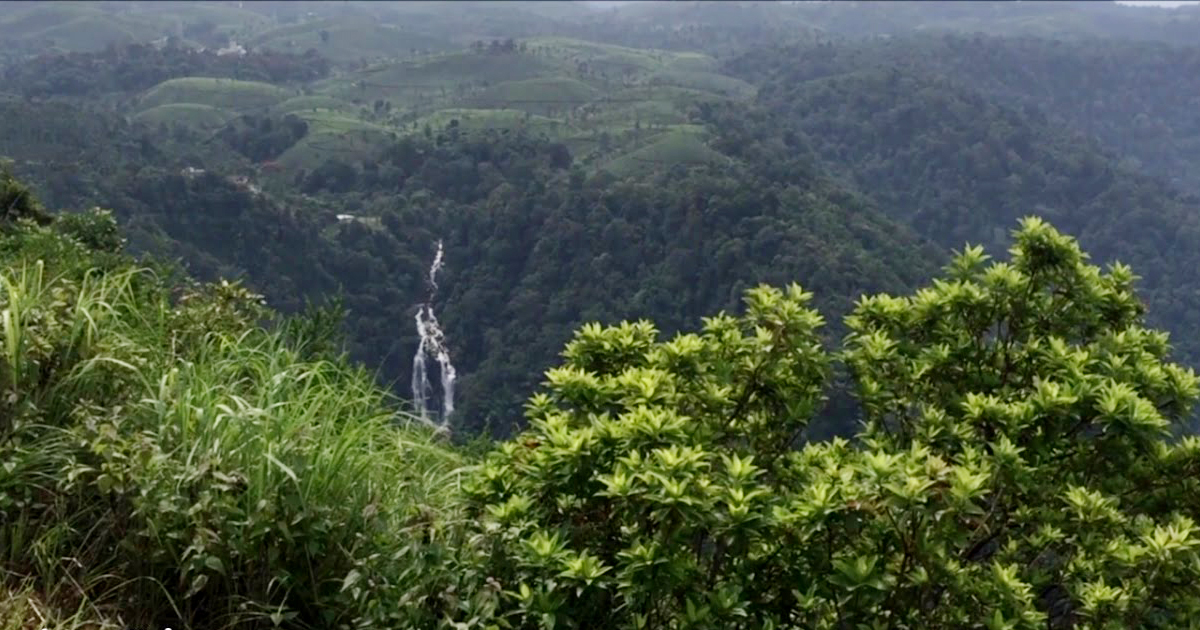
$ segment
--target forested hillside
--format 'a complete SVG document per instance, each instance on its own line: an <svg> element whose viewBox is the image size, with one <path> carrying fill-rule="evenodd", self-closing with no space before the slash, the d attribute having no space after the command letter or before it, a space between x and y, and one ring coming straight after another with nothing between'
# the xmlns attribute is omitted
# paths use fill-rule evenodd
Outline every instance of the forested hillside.
<svg viewBox="0 0 1200 630"><path fill-rule="evenodd" d="M786 71L793 80L807 80L881 66L945 79L1054 126L1080 132L1099 141L1123 165L1153 175L1186 192L1200 192L1200 128L1196 115L1200 49L1145 42L1067 42L1029 38L943 36L909 36L877 42L836 45L790 47L785 51L760 50L730 61L729 68L738 75L762 80Z"/></svg>
<svg viewBox="0 0 1200 630"><path fill-rule="evenodd" d="M199 278L241 277L285 313L337 294L347 306L347 348L397 394L409 398L419 335L412 318L429 291L428 277L439 241L445 256L433 304L458 374L455 427L507 435L520 420L521 402L574 329L585 322L647 317L669 334L704 313L735 308L746 286L801 280L831 319L825 341L841 337L840 317L861 293L904 290L924 281L967 241L999 245L1017 218L1034 213L1079 236L1098 261L1135 263L1153 323L1174 332L1173 343L1189 362L1200 356L1190 332L1200 320L1200 284L1192 277L1199 236L1193 172L1191 49L1176 47L1179 32L1190 32L1194 10L1141 12L1125 7L1038 4L1007 11L1001 3L857 8L755 3L647 3L602 10L571 3L468 4L453 16L434 3L274 3L127 6L23 4L0 24L32 32L101 20L163 33L64 51L27 38L32 56L3 70L2 153L53 208L111 207L127 233L131 251L178 258ZM1122 19L1129 23L1123 41L1109 42ZM856 422L849 411L835 425L847 432ZM1037 25L1038 18L1053 17L1053 33ZM993 36L962 35L983 25Z"/></svg>
<svg viewBox="0 0 1200 630"><path fill-rule="evenodd" d="M835 313L846 312L854 294L910 287L933 271L940 254L865 201L815 171L813 157L772 139L761 127L729 125L713 145L730 152L725 167L684 168L623 180L602 172L592 177L557 160L559 144L512 134L428 141L419 136L403 139L363 172L346 165L348 182L326 181L356 218L339 220L317 200L282 202L209 172L190 175L156 165L152 130L113 124L114 131L130 135L152 152L141 158L98 153L87 160L124 159L128 168L95 180L87 195L75 196L79 181L63 180L59 163L26 164L18 170L48 183L48 193L63 204L107 204L128 225L130 244L139 250L182 257L200 278L246 275L274 306L293 312L307 299L344 291L353 356L381 370L406 395L417 332L408 325L438 240L445 241L447 264L438 304L461 375L462 426L473 431L488 423L501 433L510 430L521 401L573 330L584 322L651 317L670 332L704 312L736 308L742 290L759 282L783 283L799 277L824 290L819 303ZM325 200L335 193L319 186Z"/></svg>
<svg viewBox="0 0 1200 630"><path fill-rule="evenodd" d="M1141 286L1158 324L1176 333L1176 343L1187 358L1200 357L1200 347L1187 332L1200 326L1200 291L1191 278L1200 261L1200 198L1179 194L1166 183L1127 166L1100 145L1068 129L1053 126L1044 116L988 101L983 94L903 64L875 68L839 63L836 48L812 49L801 64L777 60L778 73L765 81L759 91L759 102L773 113L772 125L808 136L815 150L835 172L843 174L857 189L866 191L889 216L949 249L967 242L1002 244L1006 236L1000 226L1031 213L1054 221L1089 243L1098 262L1125 261L1144 271ZM782 59L793 59L796 51L780 51Z"/></svg>
<svg viewBox="0 0 1200 630"><path fill-rule="evenodd" d="M1178 45L1194 45L1200 25L1200 8L1191 5L1168 10L1160 7L1135 7L1115 2L1073 2L1061 0L1016 3L995 0L975 2L947 2L924 5L914 2L892 2L878 1L793 3L792 9L810 23L829 33L853 38L879 36L901 36L916 32L939 35L943 33L986 34L1012 37L1031 36L1051 40L1070 41L1103 39L1107 40L1155 41Z"/></svg>

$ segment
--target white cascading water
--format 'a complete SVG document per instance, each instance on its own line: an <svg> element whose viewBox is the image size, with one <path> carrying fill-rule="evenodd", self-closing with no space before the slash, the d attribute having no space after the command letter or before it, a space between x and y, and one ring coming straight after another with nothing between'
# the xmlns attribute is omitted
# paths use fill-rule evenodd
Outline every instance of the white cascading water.
<svg viewBox="0 0 1200 630"><path fill-rule="evenodd" d="M444 262L443 242L439 240L434 260L428 273L429 292L427 301L419 307L415 317L416 328L420 339L413 361L412 386L413 404L420 418L442 429L449 430L449 420L454 409L454 388L456 372L445 344L445 336L434 313L432 304L438 288L436 277ZM429 417L437 411L429 409L432 387L428 372L427 358L433 358L439 365L439 381L442 391L442 402L439 417Z"/></svg>

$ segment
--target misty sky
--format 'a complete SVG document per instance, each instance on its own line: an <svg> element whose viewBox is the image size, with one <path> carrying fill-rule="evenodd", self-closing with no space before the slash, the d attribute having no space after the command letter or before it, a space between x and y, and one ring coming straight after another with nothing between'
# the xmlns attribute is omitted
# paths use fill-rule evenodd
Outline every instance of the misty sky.
<svg viewBox="0 0 1200 630"><path fill-rule="evenodd" d="M1133 6L1142 6L1175 7L1189 5L1200 4L1200 0L1118 0L1118 3Z"/></svg>
<svg viewBox="0 0 1200 630"><path fill-rule="evenodd" d="M1118 4L1122 4L1132 6L1143 6L1166 7L1170 8L1188 5L1200 4L1200 0L1116 0ZM584 0L586 4L594 6L598 8L606 8L626 4L634 0Z"/></svg>

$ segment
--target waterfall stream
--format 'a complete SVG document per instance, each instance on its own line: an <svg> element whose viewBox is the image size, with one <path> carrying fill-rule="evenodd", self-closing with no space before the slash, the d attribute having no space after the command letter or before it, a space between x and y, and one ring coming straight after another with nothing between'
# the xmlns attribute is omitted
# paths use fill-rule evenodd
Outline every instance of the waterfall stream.
<svg viewBox="0 0 1200 630"><path fill-rule="evenodd" d="M413 361L412 384L413 404L417 414L425 421L445 430L449 430L449 422L454 409L454 387L456 376L445 341L445 335L434 313L433 304L438 289L437 274L444 265L444 245L439 239L435 256L429 270L428 279L429 290L427 300L419 307L415 317L416 328L420 339ZM433 359L439 367L438 385L442 392L440 409L431 408L433 388L429 372L429 359Z"/></svg>

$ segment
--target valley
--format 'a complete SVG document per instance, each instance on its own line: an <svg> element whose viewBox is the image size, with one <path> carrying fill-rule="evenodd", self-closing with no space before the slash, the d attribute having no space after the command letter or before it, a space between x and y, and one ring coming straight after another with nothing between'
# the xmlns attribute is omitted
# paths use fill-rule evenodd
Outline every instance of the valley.
<svg viewBox="0 0 1200 630"><path fill-rule="evenodd" d="M1200 5L1170 9L1103 2L477 2L16 1L0 5L0 446L0 628L427 629L1190 628L1200 616L1200 379L1200 85Z"/></svg>
<svg viewBox="0 0 1200 630"><path fill-rule="evenodd" d="M405 24L432 11L426 4L301 5L198 3L182 15L154 2L150 12L116 11L101 2L72 20L174 19L183 36L156 40L127 24L135 43L114 41L6 68L5 156L54 206L111 206L129 227L134 249L180 259L199 277L244 277L286 312L341 292L349 308L350 351L406 397L417 336L411 325L423 267L440 239L452 261L440 305L451 353L461 370L461 427L509 432L520 400L575 325L646 315L674 330L701 312L736 308L740 286L799 277L839 314L857 293L915 286L965 243L1000 244L1020 216L1040 213L1080 236L1105 262L1119 259L1149 272L1142 282L1154 322L1179 333L1198 322L1200 291L1190 280L1197 208L1185 135L1172 134L1178 148L1153 158L1111 120L1129 110L1098 111L1085 120L1034 81L1004 84L1005 76L972 65L1041 40L991 40L994 51L967 58L954 52L967 39L823 41L802 28L743 53L640 47L539 32L596 32L610 16L568 3L531 3L497 18L485 2L464 13L472 22L424 25L420 42L400 37ZM726 16L736 28L765 28L786 9L750 3ZM4 23L59 22L65 7L36 4ZM1072 42L1056 64L1096 64L1085 44ZM1183 100L1138 124L1182 124ZM678 10L700 28L721 13L683 3ZM1183 357L1200 357L1188 334L1174 340ZM880 259L883 247L929 252ZM1145 242L1128 240L1127 221L1136 221ZM245 43L242 51L210 48L220 41ZM645 19L644 6L629 9L632 26ZM344 46L368 47L375 54L354 56ZM51 123L44 114L47 105L64 109ZM152 66L161 80L134 79ZM809 9L797 7L785 19L800 20ZM596 249L575 235L595 234ZM387 46L372 39L388 28Z"/></svg>

